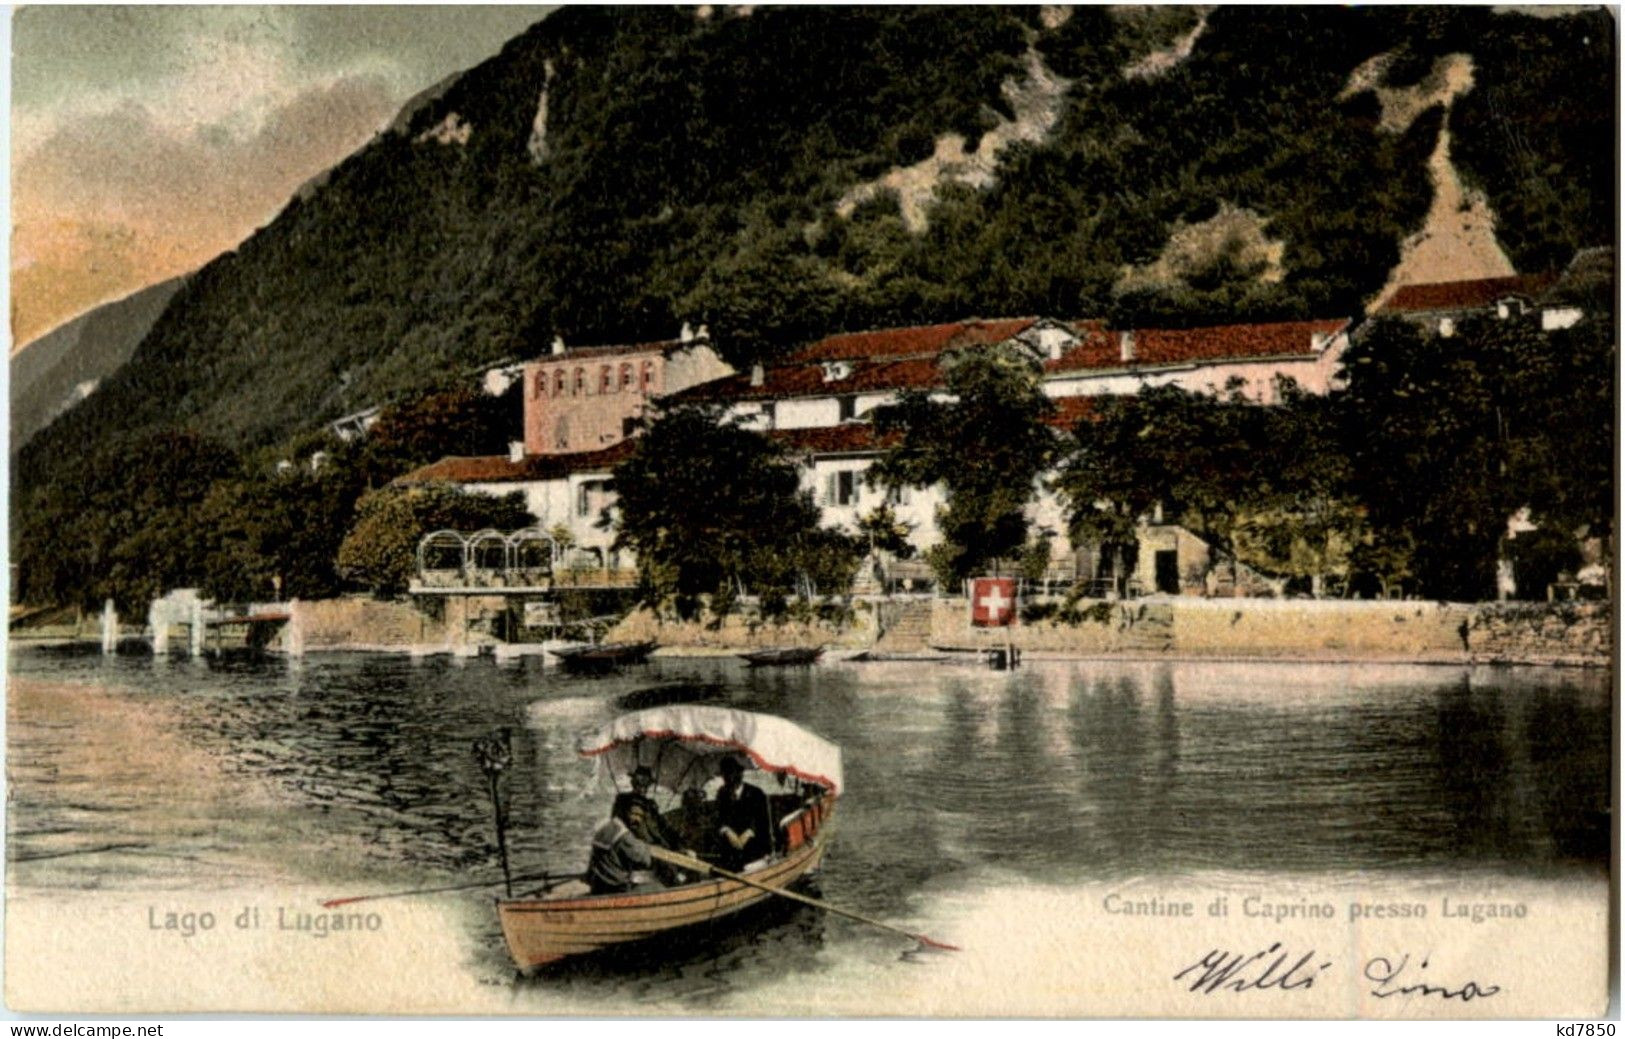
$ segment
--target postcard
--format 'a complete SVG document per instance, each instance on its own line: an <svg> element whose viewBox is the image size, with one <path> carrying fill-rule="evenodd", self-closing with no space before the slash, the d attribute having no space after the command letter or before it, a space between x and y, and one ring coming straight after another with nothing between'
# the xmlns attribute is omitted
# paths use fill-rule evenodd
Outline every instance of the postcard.
<svg viewBox="0 0 1625 1039"><path fill-rule="evenodd" d="M9 636L6 674L5 1005L17 1015L350 1014L374 1017L1544 1019L1583 1023L1608 1012L1616 887L1616 13L1572 7L24 7L13 13Z"/></svg>

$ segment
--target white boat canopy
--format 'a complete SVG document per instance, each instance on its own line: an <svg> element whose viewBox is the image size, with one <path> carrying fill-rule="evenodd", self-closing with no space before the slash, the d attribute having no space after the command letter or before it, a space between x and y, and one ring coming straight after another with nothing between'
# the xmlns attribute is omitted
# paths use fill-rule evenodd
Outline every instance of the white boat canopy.
<svg viewBox="0 0 1625 1039"><path fill-rule="evenodd" d="M595 758L610 773L624 776L640 765L650 768L658 784L676 793L703 784L720 773L722 759L732 756L765 772L787 774L839 794L844 784L840 747L784 719L774 716L706 705L672 705L623 715L594 735L583 740L578 751L585 757Z"/></svg>

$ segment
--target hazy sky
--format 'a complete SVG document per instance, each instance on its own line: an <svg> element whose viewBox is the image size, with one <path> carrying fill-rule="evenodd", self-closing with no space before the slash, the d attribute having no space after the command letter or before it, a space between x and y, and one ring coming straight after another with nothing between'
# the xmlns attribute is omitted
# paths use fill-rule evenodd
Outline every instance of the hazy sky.
<svg viewBox="0 0 1625 1039"><path fill-rule="evenodd" d="M299 185L361 145L416 92L495 53L505 41L544 16L548 7L270 7L38 7L25 7L13 14L12 190L13 194L12 327L16 343L25 343L88 308L199 265L237 243L276 214Z"/></svg>

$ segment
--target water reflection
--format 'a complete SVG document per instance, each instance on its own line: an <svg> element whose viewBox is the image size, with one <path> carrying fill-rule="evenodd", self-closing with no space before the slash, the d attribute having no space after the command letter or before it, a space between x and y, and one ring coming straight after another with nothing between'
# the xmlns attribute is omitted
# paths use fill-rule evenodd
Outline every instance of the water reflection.
<svg viewBox="0 0 1625 1039"><path fill-rule="evenodd" d="M608 797L574 753L577 740L624 710L677 702L721 703L786 716L843 746L848 787L821 883L837 902L858 912L901 921L921 912L921 899L989 869L1044 885L1211 870L1423 870L1506 875L1605 870L1609 856L1609 676L1538 670L1040 662L1010 674L930 664L828 664L815 668L750 670L731 660L663 660L624 676L573 678L529 660L517 666L358 656L311 657L303 661L237 655L197 662L19 652L10 661L14 676L95 688L124 715L176 733L220 773L156 796L128 762L84 756L82 733L54 718L12 711L10 738L12 884L98 887L226 885L247 875L249 860L270 861L335 886L430 884L497 874L491 806L469 744L498 726L512 729L514 766L503 782L515 872L578 870ZM765 971L813 969L825 943L870 941L851 924L789 907L766 907L742 938L701 935L692 955L634 966L638 984L699 1001ZM135 870L83 858L18 859L163 833L166 853ZM485 894L466 897L485 972L503 978L509 971ZM241 783L273 790L271 807L250 811L219 793ZM592 985L601 967L570 967L539 983L569 988Z"/></svg>
<svg viewBox="0 0 1625 1039"><path fill-rule="evenodd" d="M1607 711L1565 683L1557 688L1536 690L1524 701L1521 721L1528 761L1527 772L1532 793L1534 828L1551 841L1553 857L1566 860L1597 861L1609 844L1610 818L1609 786L1596 780L1609 774L1609 754L1606 742L1595 738L1595 729L1608 723Z"/></svg>

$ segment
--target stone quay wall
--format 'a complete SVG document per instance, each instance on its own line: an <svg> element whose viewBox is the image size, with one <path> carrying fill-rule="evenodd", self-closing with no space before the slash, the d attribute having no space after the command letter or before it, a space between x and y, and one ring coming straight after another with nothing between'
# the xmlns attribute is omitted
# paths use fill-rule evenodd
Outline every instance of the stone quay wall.
<svg viewBox="0 0 1625 1039"><path fill-rule="evenodd" d="M1379 660L1452 663L1519 663L1607 666L1611 660L1613 617L1609 604L1465 604L1413 601L1158 598L1117 601L1082 601L1072 608L1077 615L1067 620L1045 619L1004 629L970 629L965 600L940 598L933 605L930 646L945 650L973 650L1001 647L1009 640L1022 651L1073 655L1320 660Z"/></svg>
<svg viewBox="0 0 1625 1039"><path fill-rule="evenodd" d="M414 645L441 644L446 641L445 627L408 604L381 601L363 597L346 597L326 600L298 601L291 604L290 619L269 643L267 649L290 653L351 650L372 651L403 651Z"/></svg>
<svg viewBox="0 0 1625 1039"><path fill-rule="evenodd" d="M670 611L640 608L625 616L606 636L606 641L655 641L664 649L705 653L768 648L825 646L831 649L866 649L874 644L877 635L874 604L860 601L852 604L851 611L843 620L805 619L764 619L747 612L731 613L719 620L706 613L692 620L682 620Z"/></svg>

